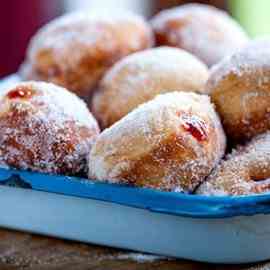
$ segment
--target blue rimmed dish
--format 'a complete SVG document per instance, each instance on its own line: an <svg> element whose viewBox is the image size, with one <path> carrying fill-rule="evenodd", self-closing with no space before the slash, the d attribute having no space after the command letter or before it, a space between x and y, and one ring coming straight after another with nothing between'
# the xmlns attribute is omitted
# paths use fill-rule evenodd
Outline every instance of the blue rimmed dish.
<svg viewBox="0 0 270 270"><path fill-rule="evenodd" d="M123 248L180 258L216 263L244 263L262 261L270 258L270 252L268 245L270 238L270 194L252 196L230 197L208 197L170 192L162 192L154 190L104 183L98 183L85 179L12 170L0 169L0 226L74 240Z"/></svg>
<svg viewBox="0 0 270 270"><path fill-rule="evenodd" d="M270 259L270 194L252 196L230 197L210 197L152 190L127 186L93 182L89 180L71 177L48 175L23 171L0 169L0 226L4 227L68 239L122 248L174 257L214 263L245 263L256 262ZM19 81L18 75L12 75L1 83L0 90Z"/></svg>

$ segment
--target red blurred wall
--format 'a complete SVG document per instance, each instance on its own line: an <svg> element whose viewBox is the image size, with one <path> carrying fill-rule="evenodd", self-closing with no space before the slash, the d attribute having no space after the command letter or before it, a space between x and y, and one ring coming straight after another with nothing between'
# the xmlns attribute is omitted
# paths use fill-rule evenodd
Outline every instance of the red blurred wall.
<svg viewBox="0 0 270 270"><path fill-rule="evenodd" d="M36 31L39 27L61 13L61 1L57 0L4 0L0 2L0 77L1 77L16 71L22 61L30 38Z"/></svg>

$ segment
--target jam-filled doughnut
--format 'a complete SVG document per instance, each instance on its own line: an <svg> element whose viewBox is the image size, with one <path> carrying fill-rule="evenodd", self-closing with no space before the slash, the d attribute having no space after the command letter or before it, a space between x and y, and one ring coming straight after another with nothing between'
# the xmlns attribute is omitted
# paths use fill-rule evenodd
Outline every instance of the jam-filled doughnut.
<svg viewBox="0 0 270 270"><path fill-rule="evenodd" d="M200 93L204 93L204 87L209 75L207 67L195 57L187 52L177 48L162 47L160 48L150 49L143 52L138 52L123 59L114 65L103 78L100 84L99 89L93 96L92 105L91 109L103 128L108 127L120 119L139 105L150 100L156 96L156 95L172 91L192 91Z"/></svg>
<svg viewBox="0 0 270 270"><path fill-rule="evenodd" d="M52 82L62 86L74 92L81 97L87 99L106 70L123 57L131 53L151 47L153 43L153 35L150 26L139 16L131 14L110 14L110 16L100 15L91 15L91 13L72 13L56 19L40 30L33 38L28 49L25 62L22 66L21 71L22 76L28 80L39 80Z"/></svg>
<svg viewBox="0 0 270 270"><path fill-rule="evenodd" d="M197 194L212 196L224 196L229 195L233 196L240 195L247 195L270 192L270 134L269 132L259 135L252 139L247 145L239 147L235 150L219 165L202 185L197 189Z"/></svg>
<svg viewBox="0 0 270 270"><path fill-rule="evenodd" d="M270 129L270 44L270 40L257 40L252 42L242 50L225 59L213 69L206 87L210 94L213 102L214 102L224 124L225 130L232 140L239 142L249 139L256 135L264 132Z"/></svg>
<svg viewBox="0 0 270 270"><path fill-rule="evenodd" d="M162 45L178 47L186 50L197 56L209 66L213 65L220 61L225 56L242 47L248 40L247 35L237 22L232 19L228 14L223 11L211 6L200 4L188 4L178 7L163 11L155 16L152 20L152 25L155 33L157 45Z"/></svg>
<svg viewBox="0 0 270 270"><path fill-rule="evenodd" d="M119 183L168 191L191 192L196 188L219 162L224 153L225 145L225 137L220 121L207 96L184 92L174 92L161 95L137 108L112 126L101 133L91 150L89 160L89 178L99 181L108 181L112 183Z"/></svg>
<svg viewBox="0 0 270 270"><path fill-rule="evenodd" d="M48 83L38 82L26 82L17 84L0 92L0 166L49 173L56 173L70 175L81 174L86 173L87 166L86 162L91 146L99 133L99 129L96 121L88 110L85 104L76 96L63 88Z"/></svg>

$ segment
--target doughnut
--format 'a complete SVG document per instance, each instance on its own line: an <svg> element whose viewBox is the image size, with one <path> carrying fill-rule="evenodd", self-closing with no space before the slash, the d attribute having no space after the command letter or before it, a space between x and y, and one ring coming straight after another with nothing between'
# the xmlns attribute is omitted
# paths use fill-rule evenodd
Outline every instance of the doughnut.
<svg viewBox="0 0 270 270"><path fill-rule="evenodd" d="M185 92L172 92L157 96L155 99L141 105L112 126L101 133L91 149L89 159L89 178L97 181L124 184L167 191L171 191L188 193L193 191L204 179L218 163L223 156L226 142L224 133L219 119L211 104L208 96Z"/></svg>
<svg viewBox="0 0 270 270"><path fill-rule="evenodd" d="M225 59L222 62L212 69L210 77L206 87L217 110L220 115L226 132L232 141L241 143L252 138L254 136L264 132L270 129L270 44L270 40L257 40L252 42L240 51Z"/></svg>
<svg viewBox="0 0 270 270"><path fill-rule="evenodd" d="M156 15L151 21L156 38L157 45L161 46L163 45L177 47L184 49L195 55L209 66L216 64L226 56L229 55L247 43L248 39L247 35L237 22L232 19L227 13L214 7L201 4L187 4L181 6L163 11Z"/></svg>
<svg viewBox="0 0 270 270"><path fill-rule="evenodd" d="M200 186L196 192L198 194L210 196L230 196L249 195L270 192L270 133L266 132L255 137L248 143L244 146L239 147L226 157L226 158L213 172L204 183Z"/></svg>
<svg viewBox="0 0 270 270"><path fill-rule="evenodd" d="M185 91L194 91L200 93L204 93L204 88L208 78L208 68L194 56L178 48L166 47L151 49L128 56L117 63L111 68L101 81L97 91L94 95L92 101L91 110L98 120L102 128L108 127L120 119L139 105L152 99L157 95L168 92L172 90Z"/></svg>
<svg viewBox="0 0 270 270"><path fill-rule="evenodd" d="M99 16L86 13L72 13L56 19L38 31L31 41L27 51L26 59L20 70L22 77L26 80L38 80L52 82L58 85L65 87L85 99L89 98L97 83L109 67L123 57L134 52L148 48L153 45L153 34L149 25L139 16L131 14L119 15L118 14L107 16L103 15Z"/></svg>
<svg viewBox="0 0 270 270"><path fill-rule="evenodd" d="M56 174L75 175L86 174L87 160L91 146L99 133L99 129L96 121L88 110L86 105L76 96L63 88L44 82L23 82L1 91L0 96L0 166L6 168L12 168Z"/></svg>

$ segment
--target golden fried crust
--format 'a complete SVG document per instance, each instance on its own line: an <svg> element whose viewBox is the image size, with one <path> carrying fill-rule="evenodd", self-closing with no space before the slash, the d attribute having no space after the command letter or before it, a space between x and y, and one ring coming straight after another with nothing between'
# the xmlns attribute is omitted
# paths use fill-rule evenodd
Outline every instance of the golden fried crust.
<svg viewBox="0 0 270 270"><path fill-rule="evenodd" d="M103 131L92 148L89 159L89 178L101 181L108 181L114 183L122 183L170 191L192 192L195 188L210 172L224 154L225 144L225 137L218 117L214 111L207 97L191 93L175 92L158 96L153 100L140 106L110 128Z"/></svg>
<svg viewBox="0 0 270 270"><path fill-rule="evenodd" d="M64 89L51 84L36 82L28 82L26 83L20 83L13 87L2 92L0 99L0 127L1 131L0 136L0 166L50 173L55 173L71 175L86 173L86 160L91 146L99 133L99 129L96 121L88 111L84 103L79 100L76 96Z"/></svg>
<svg viewBox="0 0 270 270"><path fill-rule="evenodd" d="M230 196L249 195L270 192L270 180L269 182L270 174L270 132L263 134L256 137L245 146L239 147L230 154L226 158L213 172L203 184L198 189L196 193L209 196L225 196L232 195Z"/></svg>
<svg viewBox="0 0 270 270"><path fill-rule="evenodd" d="M152 46L153 42L152 32L146 22L141 18L135 16L111 19L109 18L92 18L87 14L69 14L55 20L40 30L32 40L28 49L26 59L20 71L24 79L49 81L67 88L85 99L89 98L96 85L107 69L120 59L128 54L148 48Z"/></svg>
<svg viewBox="0 0 270 270"><path fill-rule="evenodd" d="M211 66L217 63L225 56L232 53L232 52L241 47L249 40L243 29L226 13L211 6L199 4L187 4L179 7L163 11L156 15L151 21L156 38L157 45L162 46L172 46L184 49L195 55L209 66Z"/></svg>
<svg viewBox="0 0 270 270"><path fill-rule="evenodd" d="M226 131L233 141L238 142L242 142L268 130L270 127L270 76L270 67L269 63L270 59L269 51L270 47L270 42L262 41L255 41L239 52L223 61L213 69L206 87L208 89L212 99L216 106L216 108L220 115Z"/></svg>
<svg viewBox="0 0 270 270"><path fill-rule="evenodd" d="M103 78L99 86L99 90L94 94L91 107L91 110L98 120L102 128L108 127L123 117L139 105L154 98L156 95L172 91L192 91L200 93L204 93L205 84L208 78L208 68L195 57L181 49L165 47L160 48L151 49L131 55L123 59L113 66Z"/></svg>

